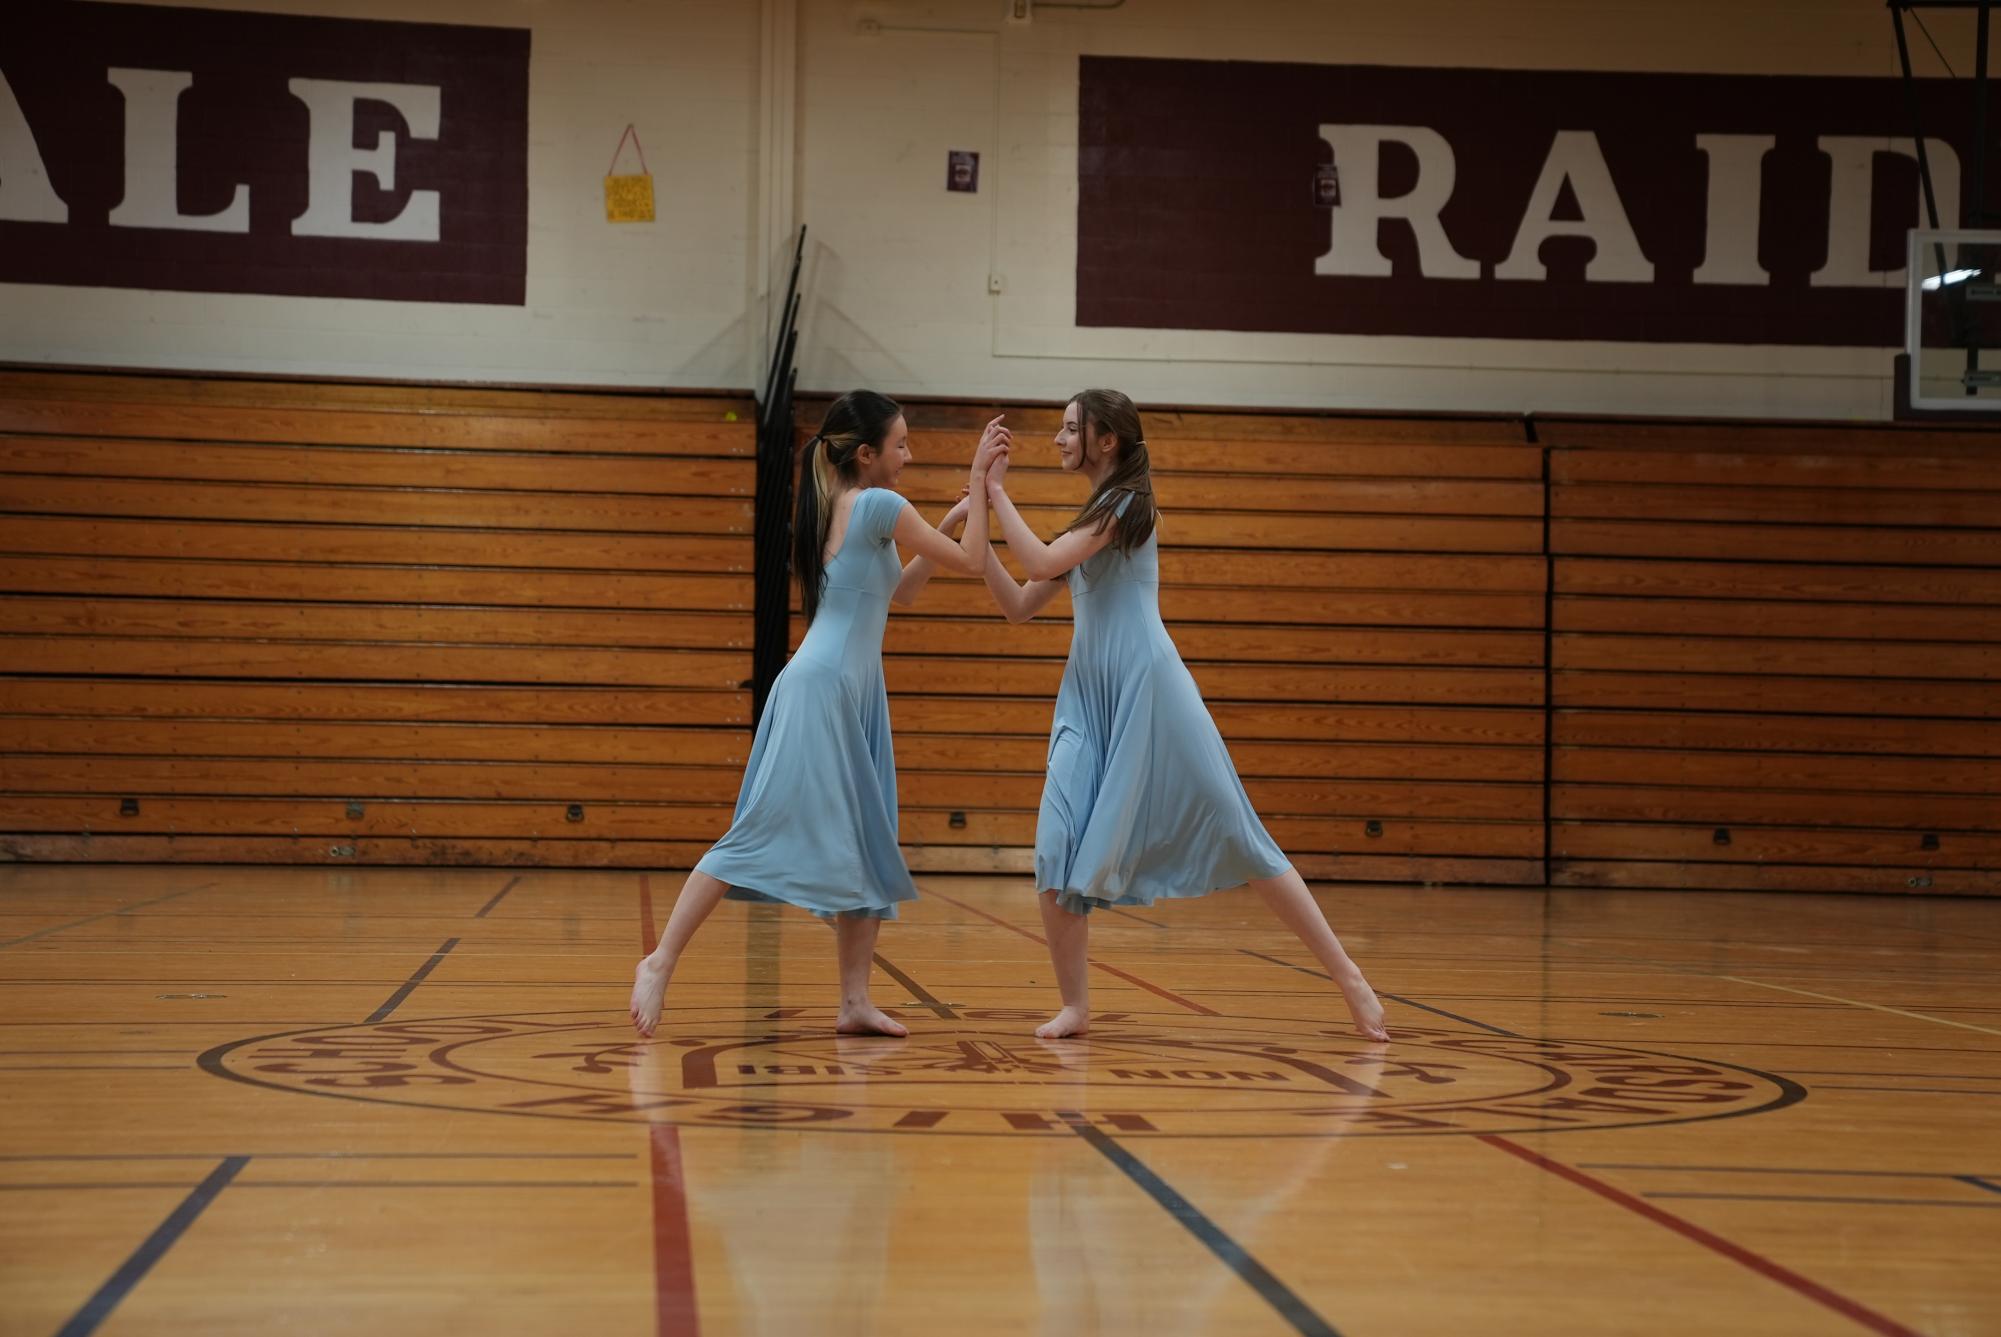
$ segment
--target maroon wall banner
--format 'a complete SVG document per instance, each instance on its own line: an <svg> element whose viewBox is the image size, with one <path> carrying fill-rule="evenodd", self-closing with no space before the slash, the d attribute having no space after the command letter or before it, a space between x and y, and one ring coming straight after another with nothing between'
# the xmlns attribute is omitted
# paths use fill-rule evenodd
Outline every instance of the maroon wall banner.
<svg viewBox="0 0 2001 1337"><path fill-rule="evenodd" d="M526 296L528 35L527 30L290 16L139 5L7 0L0 8L0 280L64 285L520 305Z"/></svg>
<svg viewBox="0 0 2001 1337"><path fill-rule="evenodd" d="M1334 66L1085 56L1081 59L1077 311L1079 326L1460 337L1865 346L1901 345L1906 229L1925 224L1906 89L1899 80ZM1919 81L1919 111L1944 228L1973 211L1972 98L1968 82ZM1989 213L2001 190L1990 156Z"/></svg>

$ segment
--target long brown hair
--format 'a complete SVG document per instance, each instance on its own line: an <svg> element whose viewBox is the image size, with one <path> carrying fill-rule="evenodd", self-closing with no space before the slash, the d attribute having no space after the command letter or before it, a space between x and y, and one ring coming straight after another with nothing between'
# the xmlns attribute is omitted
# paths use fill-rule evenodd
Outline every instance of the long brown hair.
<svg viewBox="0 0 2001 1337"><path fill-rule="evenodd" d="M1132 400L1120 391L1105 389L1086 389L1070 400L1077 405L1086 458L1096 443L1109 435L1117 440L1117 461L1064 532L1081 529L1095 533L1109 521L1115 528L1111 546L1126 554L1144 543L1156 528L1157 514L1149 458L1138 412Z"/></svg>
<svg viewBox="0 0 2001 1337"><path fill-rule="evenodd" d="M793 572L799 583L802 609L809 625L817 612L825 579L825 551L837 498L844 486L853 486L858 480L857 452L864 447L883 448L890 428L902 411L896 401L870 390L854 390L831 403L820 428L803 448L793 531Z"/></svg>

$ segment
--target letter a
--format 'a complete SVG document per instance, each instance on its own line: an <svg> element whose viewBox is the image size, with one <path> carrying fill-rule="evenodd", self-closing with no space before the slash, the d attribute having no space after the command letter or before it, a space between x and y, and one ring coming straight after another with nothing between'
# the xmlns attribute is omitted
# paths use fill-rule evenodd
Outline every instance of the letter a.
<svg viewBox="0 0 2001 1337"><path fill-rule="evenodd" d="M52 189L35 137L5 76L0 74L0 219L13 221L67 223L68 207Z"/></svg>
<svg viewBox="0 0 2001 1337"><path fill-rule="evenodd" d="M1655 269L1642 252L1611 177L1594 133L1586 131L1558 131L1527 207L1511 253L1494 271L1497 279L1546 280L1547 269L1538 256L1541 243L1553 236L1571 235L1587 237L1595 243L1595 254L1584 270L1586 281L1652 282ZM1584 216L1580 220L1562 221L1552 218L1564 182L1569 181Z"/></svg>

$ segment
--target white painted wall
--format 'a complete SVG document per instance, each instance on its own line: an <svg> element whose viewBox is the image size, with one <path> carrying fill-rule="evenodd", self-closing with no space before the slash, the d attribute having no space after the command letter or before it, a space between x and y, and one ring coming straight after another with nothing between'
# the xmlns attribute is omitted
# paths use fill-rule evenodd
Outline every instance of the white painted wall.
<svg viewBox="0 0 2001 1337"><path fill-rule="evenodd" d="M1079 329L1073 325L1076 228L1076 62L1080 53L1490 67L1894 75L1897 60L1882 0L1408 0L1396 5L1307 0L1133 0L1105 13L1038 7L1030 24L1005 23L1002 0L181 0L210 6L532 28L529 299L524 309L0 285L0 360L325 375L744 388L762 374L768 285L782 283L792 224L811 224L800 386L825 392L868 383L891 393L1055 399L1084 384L1113 384L1150 403L1881 417L1889 413L1888 351ZM646 227L603 222L600 176L626 121L638 122L655 176L662 221ZM1934 11L1926 21L1962 74L1972 61L1972 20ZM946 152L957 147L982 153L980 194L944 191ZM1919 72L1940 74L1937 56L1917 37Z"/></svg>

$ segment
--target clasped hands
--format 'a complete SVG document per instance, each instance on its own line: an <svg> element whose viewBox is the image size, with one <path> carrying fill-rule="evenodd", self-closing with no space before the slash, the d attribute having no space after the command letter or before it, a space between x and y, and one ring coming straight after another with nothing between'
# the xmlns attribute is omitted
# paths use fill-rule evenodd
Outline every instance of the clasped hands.
<svg viewBox="0 0 2001 1337"><path fill-rule="evenodd" d="M1010 461L1011 432L1003 423L1004 414L989 421L983 430L971 468L968 485L963 487L956 503L939 522L938 529L956 537L968 519L973 496L977 493L990 501L1005 494L1004 479Z"/></svg>

